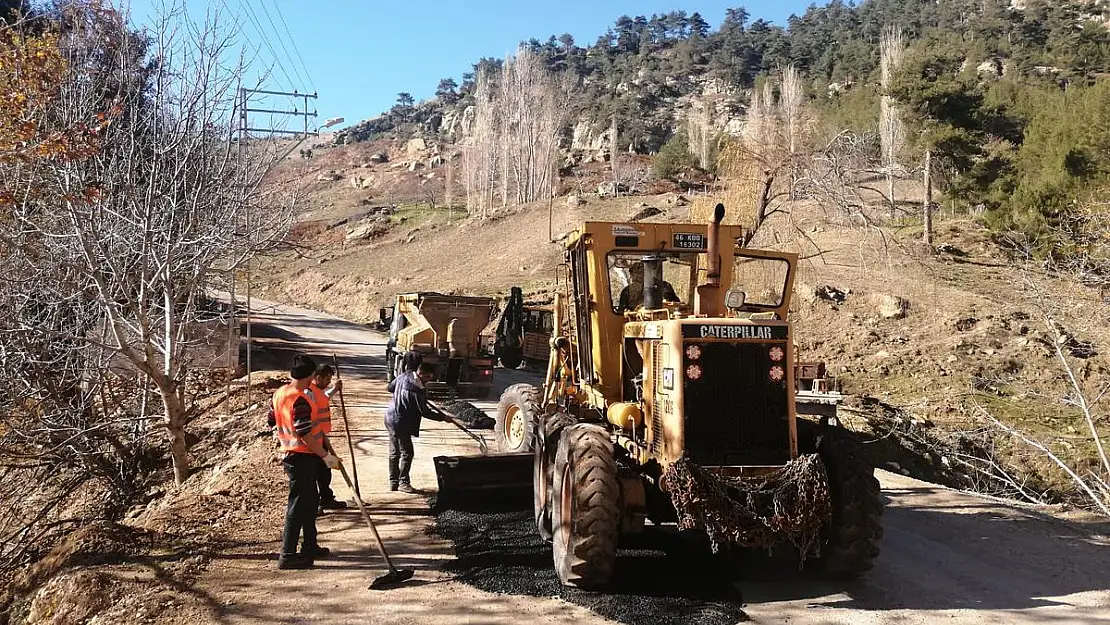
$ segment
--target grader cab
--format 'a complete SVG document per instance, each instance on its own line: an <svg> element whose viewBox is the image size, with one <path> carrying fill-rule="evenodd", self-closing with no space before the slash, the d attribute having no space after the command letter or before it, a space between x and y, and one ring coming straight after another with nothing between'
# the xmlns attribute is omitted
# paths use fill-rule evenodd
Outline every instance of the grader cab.
<svg viewBox="0 0 1110 625"><path fill-rule="evenodd" d="M709 225L586 223L568 238L555 305L551 356L543 389L520 383L507 389L500 399L497 423L502 451L532 451L534 509L537 531L553 544L554 565L563 584L587 588L604 587L612 577L619 534L642 531L648 520L706 534L714 550L792 545L809 565L830 576L855 576L870 568L882 530L878 482L855 440L828 415L818 422L798 417L795 410L795 355L788 312L797 259L795 254L743 248L742 227L721 225L725 208L719 204Z"/></svg>

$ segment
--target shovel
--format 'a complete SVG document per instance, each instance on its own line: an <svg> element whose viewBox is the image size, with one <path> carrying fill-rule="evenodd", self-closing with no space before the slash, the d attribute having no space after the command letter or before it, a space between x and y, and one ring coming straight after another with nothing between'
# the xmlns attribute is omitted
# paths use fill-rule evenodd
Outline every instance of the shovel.
<svg viewBox="0 0 1110 625"><path fill-rule="evenodd" d="M483 456L488 454L488 447L486 442L482 436L471 431L449 413L432 401L428 401L429 405L436 410L443 419L457 427L478 443L480 451Z"/></svg>
<svg viewBox="0 0 1110 625"><path fill-rule="evenodd" d="M401 583L413 577L414 573L413 569L397 569L393 564L386 550L383 542L374 524L363 505L360 497L356 496L354 500L359 510L374 536L379 550L389 569L388 573L375 579L370 585L369 589L382 589L386 587ZM338 468L348 487L353 491L354 487L343 465L341 463Z"/></svg>

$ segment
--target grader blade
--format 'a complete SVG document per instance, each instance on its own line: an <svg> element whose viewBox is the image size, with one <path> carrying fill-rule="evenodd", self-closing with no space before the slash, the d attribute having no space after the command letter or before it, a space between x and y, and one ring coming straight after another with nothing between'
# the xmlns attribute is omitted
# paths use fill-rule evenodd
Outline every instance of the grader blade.
<svg viewBox="0 0 1110 625"><path fill-rule="evenodd" d="M533 453L525 453L494 455L437 456L433 459L437 475L438 487L435 509L485 510L494 509L507 510L526 509L532 505L532 479Z"/></svg>

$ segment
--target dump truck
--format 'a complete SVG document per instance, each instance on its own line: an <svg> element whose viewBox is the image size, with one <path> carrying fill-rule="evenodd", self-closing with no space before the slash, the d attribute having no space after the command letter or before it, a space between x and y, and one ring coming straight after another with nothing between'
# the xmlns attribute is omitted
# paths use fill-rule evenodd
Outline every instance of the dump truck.
<svg viewBox="0 0 1110 625"><path fill-rule="evenodd" d="M498 315L496 327L491 334L485 337L501 366L508 369L517 369L522 363L533 364L539 363L546 364L549 358L550 348L549 343L553 327L553 308L549 305L525 302L521 287L512 287L504 307Z"/></svg>
<svg viewBox="0 0 1110 625"><path fill-rule="evenodd" d="M797 254L745 248L743 227L723 225L724 207L718 204L708 224L586 222L566 239L555 300L551 352L543 386L513 384L501 396L496 419L502 466L512 466L512 458L531 455L535 530L552 545L553 564L563 585L602 590L612 581L619 536L670 523L706 538L712 550L792 548L807 567L829 577L855 577L870 569L878 554L883 509L879 485L856 437L842 427L834 415L798 416L793 328L787 316L797 264Z"/></svg>
<svg viewBox="0 0 1110 625"><path fill-rule="evenodd" d="M490 323L496 303L492 298L449 295L431 292L397 295L390 320L389 340L386 349L387 378L391 380L401 371L407 353L418 355L420 361L435 365L436 373L428 388L429 395L440 399L451 398L486 398L490 393L493 380L493 356L483 345L478 334Z"/></svg>

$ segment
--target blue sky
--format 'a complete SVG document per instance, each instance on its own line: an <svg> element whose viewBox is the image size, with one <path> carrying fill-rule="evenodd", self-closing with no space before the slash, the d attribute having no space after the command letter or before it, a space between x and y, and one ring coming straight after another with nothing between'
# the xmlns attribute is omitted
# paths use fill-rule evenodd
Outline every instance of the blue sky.
<svg viewBox="0 0 1110 625"><path fill-rule="evenodd" d="M259 65L275 67L265 87L280 91L315 90L319 124L331 117L346 117L344 126L376 115L392 106L399 91L409 92L418 100L431 97L440 78L460 78L481 56L502 57L514 50L519 41L570 32L580 45L591 44L622 15L647 15L679 9L699 12L715 29L730 6L746 6L753 19L762 18L782 24L791 13L801 13L813 0L695 0L688 4L651 0L547 0L361 0L186 0L190 16L202 20L207 9L219 10L234 17L244 42L251 49L258 47ZM129 0L134 22L144 25L166 0ZM255 106L278 108L290 105L275 98ZM267 47L255 21L267 35ZM274 66L274 57L281 60L281 67ZM284 50L273 31L280 33Z"/></svg>

